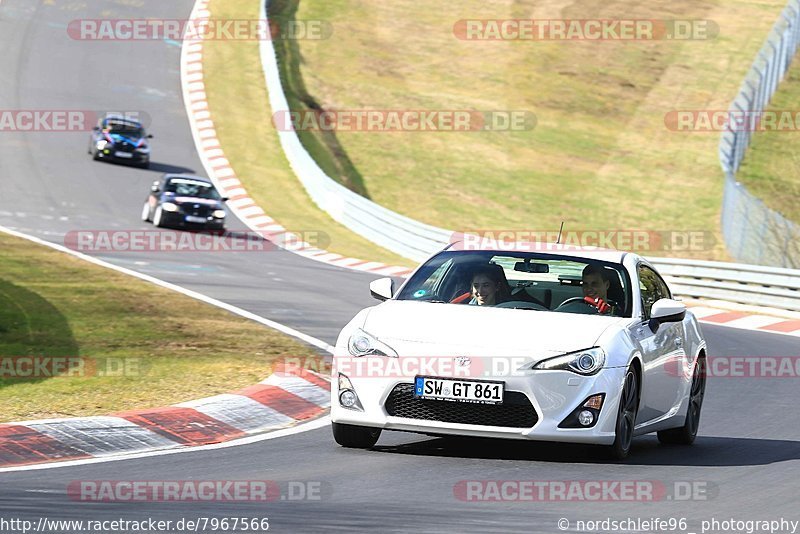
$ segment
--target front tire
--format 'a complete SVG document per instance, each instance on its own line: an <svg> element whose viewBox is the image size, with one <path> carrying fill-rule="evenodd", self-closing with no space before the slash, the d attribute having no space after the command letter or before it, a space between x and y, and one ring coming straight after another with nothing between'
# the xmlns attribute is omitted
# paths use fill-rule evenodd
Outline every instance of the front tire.
<svg viewBox="0 0 800 534"><path fill-rule="evenodd" d="M613 459L619 460L623 460L629 456L631 447L635 423L638 412L640 394L639 389L639 381L638 376L633 368L629 367L626 373L619 405L617 412L617 419L615 427L615 441L609 448L608 452Z"/></svg>
<svg viewBox="0 0 800 534"><path fill-rule="evenodd" d="M161 228L165 226L163 219L163 211L161 207L162 206L158 206L155 211L153 218L153 222L154 226Z"/></svg>
<svg viewBox="0 0 800 534"><path fill-rule="evenodd" d="M332 430L335 441L343 447L368 449L374 446L379 439L382 429L377 428L337 423L332 423Z"/></svg>
<svg viewBox="0 0 800 534"><path fill-rule="evenodd" d="M698 360L694 370L690 394L689 404L685 421L684 426L657 432L658 440L663 444L684 445L691 445L695 440L699 427L700 417L706 382L706 362L705 357L701 356Z"/></svg>

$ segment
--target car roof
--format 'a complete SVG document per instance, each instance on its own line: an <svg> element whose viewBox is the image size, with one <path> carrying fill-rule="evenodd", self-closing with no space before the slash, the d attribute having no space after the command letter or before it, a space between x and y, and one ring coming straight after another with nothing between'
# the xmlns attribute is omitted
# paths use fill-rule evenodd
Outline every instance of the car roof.
<svg viewBox="0 0 800 534"><path fill-rule="evenodd" d="M450 251L479 252L483 251L498 254L508 253L510 255L517 253L536 253L536 254L565 256L621 264L627 252L619 250L585 246L585 247L561 244L538 242L516 243L508 247L508 243L496 244L484 242L479 245L465 245L462 241L450 244L446 250Z"/></svg>

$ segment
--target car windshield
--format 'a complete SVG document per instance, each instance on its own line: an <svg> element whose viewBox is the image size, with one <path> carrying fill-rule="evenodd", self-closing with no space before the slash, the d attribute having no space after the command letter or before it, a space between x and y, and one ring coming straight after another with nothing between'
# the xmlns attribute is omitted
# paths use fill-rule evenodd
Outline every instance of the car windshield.
<svg viewBox="0 0 800 534"><path fill-rule="evenodd" d="M396 299L463 305L487 304L492 307L510 308L571 313L630 316L631 303L629 278L623 265L562 255L519 252L445 251L427 261L404 286ZM601 307L602 311L585 300L588 295L591 299L602 298L610 307ZM493 286L484 296L476 289L483 283Z"/></svg>
<svg viewBox="0 0 800 534"><path fill-rule="evenodd" d="M212 184L205 182L183 179L171 179L167 184L164 192L173 193L177 196L185 196L206 199L220 200L221 197Z"/></svg>
<svg viewBox="0 0 800 534"><path fill-rule="evenodd" d="M107 121L104 128L110 132L108 133L122 135L130 137L142 137L145 135L142 127L136 124L124 122L112 121Z"/></svg>

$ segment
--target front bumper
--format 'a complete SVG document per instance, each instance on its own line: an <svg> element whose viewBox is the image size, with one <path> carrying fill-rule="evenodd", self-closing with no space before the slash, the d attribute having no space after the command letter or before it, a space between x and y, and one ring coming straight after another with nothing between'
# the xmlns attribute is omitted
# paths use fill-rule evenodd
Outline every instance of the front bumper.
<svg viewBox="0 0 800 534"><path fill-rule="evenodd" d="M338 375L335 370L332 383L331 416L332 422L423 433L581 443L610 444L614 441L617 410L626 369L621 367L603 369L593 376L583 376L567 371L521 371L512 376L487 376L480 379L504 381L506 393L517 392L526 397L535 413L532 426L526 428L492 425L485 412L477 419L481 424L458 423L391 415L387 409L387 399L398 384L413 384L414 376L393 378L348 376L364 409L359 411L342 407L339 401ZM605 399L596 423L588 428L558 428L559 424L566 418L588 397L605 392ZM429 403L451 403L447 401L418 401ZM458 408L462 412L470 410ZM510 420L505 417L497 419Z"/></svg>
<svg viewBox="0 0 800 534"><path fill-rule="evenodd" d="M150 153L130 152L117 151L113 149L106 149L98 151L97 155L98 159L106 160L123 163L130 163L140 165L150 162ZM131 155L129 157L121 156L117 155L119 152Z"/></svg>
<svg viewBox="0 0 800 534"><path fill-rule="evenodd" d="M195 222L190 222L186 220L187 214L179 212L170 212L162 211L162 223L167 226L191 229L200 229L221 231L224 230L225 224L225 218L221 219L210 217L206 217L206 222L201 223Z"/></svg>

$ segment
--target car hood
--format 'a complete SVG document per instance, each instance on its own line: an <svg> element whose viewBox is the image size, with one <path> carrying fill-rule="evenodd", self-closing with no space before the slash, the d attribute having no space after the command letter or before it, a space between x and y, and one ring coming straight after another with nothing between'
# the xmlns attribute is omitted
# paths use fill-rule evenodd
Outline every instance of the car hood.
<svg viewBox="0 0 800 534"><path fill-rule="evenodd" d="M481 307L474 306L390 300L369 310L362 329L398 351L399 355L424 353L437 355L516 356L522 355L536 359L593 347L603 332L613 325L626 322L624 318L539 311Z"/></svg>
<svg viewBox="0 0 800 534"><path fill-rule="evenodd" d="M170 193L165 193L162 200L173 202L177 204L182 204L193 203L216 208L222 206L222 202L218 200L183 196L176 196Z"/></svg>

